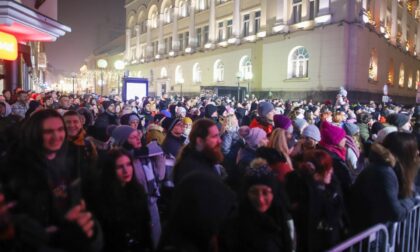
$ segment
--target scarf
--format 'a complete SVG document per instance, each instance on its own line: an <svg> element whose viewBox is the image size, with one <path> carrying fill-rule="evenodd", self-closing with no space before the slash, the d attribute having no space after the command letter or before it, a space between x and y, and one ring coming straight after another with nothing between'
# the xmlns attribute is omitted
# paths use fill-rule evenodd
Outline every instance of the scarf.
<svg viewBox="0 0 420 252"><path fill-rule="evenodd" d="M338 146L332 145L327 144L321 141L319 144L319 146L337 155L341 160L345 161L346 159L346 149Z"/></svg>
<svg viewBox="0 0 420 252"><path fill-rule="evenodd" d="M360 151L358 147L357 148L355 141L354 143L354 139L351 136L347 135L346 136L346 147L352 149L355 154L358 159L360 156Z"/></svg>

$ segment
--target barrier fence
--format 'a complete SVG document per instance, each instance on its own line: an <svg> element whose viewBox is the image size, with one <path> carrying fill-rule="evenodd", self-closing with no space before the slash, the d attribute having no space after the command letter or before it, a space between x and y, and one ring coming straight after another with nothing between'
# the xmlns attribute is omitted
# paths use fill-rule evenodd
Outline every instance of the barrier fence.
<svg viewBox="0 0 420 252"><path fill-rule="evenodd" d="M403 221L394 223L387 227L385 224L378 224L352 237L332 248L327 251L329 252L340 252L344 251L349 252L369 252L373 251L378 252L409 252L420 251L420 205L416 205L409 213L407 217Z"/></svg>

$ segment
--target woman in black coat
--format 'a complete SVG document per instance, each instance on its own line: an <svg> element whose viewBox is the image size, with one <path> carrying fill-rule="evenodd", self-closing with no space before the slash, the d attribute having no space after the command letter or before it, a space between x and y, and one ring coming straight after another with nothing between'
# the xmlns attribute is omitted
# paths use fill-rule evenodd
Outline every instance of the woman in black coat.
<svg viewBox="0 0 420 252"><path fill-rule="evenodd" d="M133 164L132 159L129 153L122 149L114 149L109 152L105 163L101 180L102 189L101 193L98 197L100 201L97 208L98 216L103 228L105 239L105 251L119 251L123 252L134 251L151 251L150 220L150 216L147 205L145 192L134 177Z"/></svg>
<svg viewBox="0 0 420 252"><path fill-rule="evenodd" d="M250 251L269 252L292 251L292 242L291 233L292 223L285 208L285 199L281 197L278 183L272 172L269 170L268 165L263 159L255 159L247 170L244 177L240 203L238 213L227 225L222 237L222 251L240 251L245 252Z"/></svg>

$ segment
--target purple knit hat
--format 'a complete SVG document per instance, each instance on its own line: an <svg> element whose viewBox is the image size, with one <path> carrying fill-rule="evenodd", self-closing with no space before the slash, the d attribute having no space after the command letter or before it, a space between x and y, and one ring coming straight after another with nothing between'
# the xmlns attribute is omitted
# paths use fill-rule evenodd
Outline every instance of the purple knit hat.
<svg viewBox="0 0 420 252"><path fill-rule="evenodd" d="M323 144L330 145L335 145L335 146L339 145L340 141L346 136L346 132L341 128L333 125L326 121L324 121L321 126L321 141Z"/></svg>
<svg viewBox="0 0 420 252"><path fill-rule="evenodd" d="M273 118L275 128L281 128L285 130L287 130L291 125L292 127L292 121L287 116L283 115L275 115Z"/></svg>

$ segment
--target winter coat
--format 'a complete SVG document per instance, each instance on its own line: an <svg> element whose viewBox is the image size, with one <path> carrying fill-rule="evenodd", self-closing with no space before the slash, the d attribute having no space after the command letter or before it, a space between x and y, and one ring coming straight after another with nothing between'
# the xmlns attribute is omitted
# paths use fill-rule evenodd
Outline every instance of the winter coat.
<svg viewBox="0 0 420 252"><path fill-rule="evenodd" d="M379 223L396 222L405 218L415 203L410 199L398 199L399 187L397 176L393 168L395 164L395 158L390 151L379 144L373 144L370 155L370 165L361 172L351 189L350 206L350 214L353 226L354 232L358 232Z"/></svg>
<svg viewBox="0 0 420 252"><path fill-rule="evenodd" d="M212 161L207 158L204 154L194 149L189 145L184 147L184 148L178 159L177 163L175 164L173 173L174 181L175 186L187 175L193 171L200 171L213 174L220 176L223 174L217 169L216 165L212 163Z"/></svg>
<svg viewBox="0 0 420 252"><path fill-rule="evenodd" d="M106 112L99 114L93 126L95 130L95 135L92 136L96 138L97 139L102 141L106 141L108 139L108 135L106 134L106 130L109 125L118 125L118 120L116 115Z"/></svg>
<svg viewBox="0 0 420 252"><path fill-rule="evenodd" d="M240 137L238 131L239 130L233 131L228 130L224 132L221 138L222 138L222 142L221 147L222 151L225 156L229 154L231 150L232 146L234 146L235 143L240 140Z"/></svg>
<svg viewBox="0 0 420 252"><path fill-rule="evenodd" d="M165 135L161 126L151 123L153 124L149 124L147 128L146 138L146 142L149 143L154 140L156 140L159 145L162 145L165 139Z"/></svg>
<svg viewBox="0 0 420 252"><path fill-rule="evenodd" d="M297 236L297 251L324 251L340 242L345 236L348 229L348 219L340 186L334 178L329 185L320 184L313 179L311 173L303 170L298 170L291 173L287 176L286 183L286 188L292 207L292 214L295 221Z"/></svg>
<svg viewBox="0 0 420 252"><path fill-rule="evenodd" d="M264 117L255 117L251 122L249 126L251 128L260 128L264 130L267 134L267 136L269 136L273 130L273 124L270 122Z"/></svg>
<svg viewBox="0 0 420 252"><path fill-rule="evenodd" d="M33 226L40 226L31 243L21 245L28 251L34 251L47 246L62 251L100 251L103 243L102 233L99 222L95 221L94 237L89 239L85 235L80 227L75 222L69 222L64 218L67 211L71 209L72 205L79 203L84 194L79 194L88 186L84 183L87 169L83 166L83 159L79 156L80 152L77 147L72 144L65 144L59 152L54 160L48 162L45 158L41 159L29 154L23 156L18 153L9 153L2 168L4 172L2 176L5 182L5 192L8 199L17 201L18 205L13 210L13 214L24 215L29 219ZM54 226L58 228L58 230L49 234L45 233L45 229ZM69 186L80 177L82 185ZM44 244L42 239L37 240L36 236L43 237L47 237Z"/></svg>

